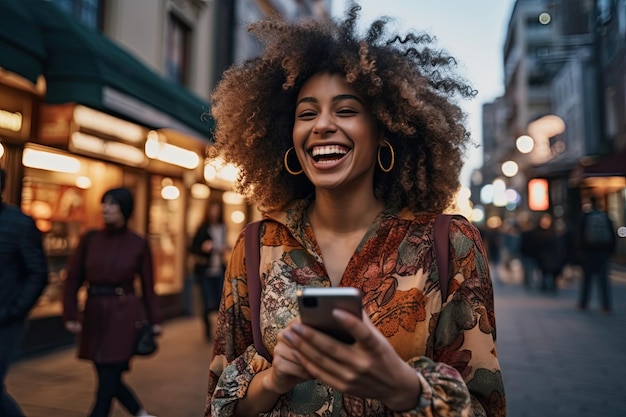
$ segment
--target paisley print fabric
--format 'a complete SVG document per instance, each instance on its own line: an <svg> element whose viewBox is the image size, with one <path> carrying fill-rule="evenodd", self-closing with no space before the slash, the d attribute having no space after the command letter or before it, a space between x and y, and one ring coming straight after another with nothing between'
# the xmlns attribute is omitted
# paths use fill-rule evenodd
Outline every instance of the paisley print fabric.
<svg viewBox="0 0 626 417"><path fill-rule="evenodd" d="M496 353L493 291L486 258L479 233L475 227L461 216L455 216L450 223L450 289L448 299L442 301L433 242L434 214L392 210L381 212L363 238L348 264L339 286L360 288L363 293L363 307L373 323L390 342L402 358L415 369L422 383L418 408L402 413L395 413L376 400L345 395L317 381L309 381L298 385L291 392L280 397L273 409L262 415L291 417L310 416L477 416L501 417L506 415L503 383ZM286 212L270 215L260 229L261 328L264 344L270 353L274 349L277 335L298 313L296 291L305 286L331 286L306 212L307 200L295 202ZM249 383L257 373L271 366L253 347L243 233L234 247L227 271L214 352L210 367L208 392L205 416L231 416L238 399L246 395Z"/></svg>

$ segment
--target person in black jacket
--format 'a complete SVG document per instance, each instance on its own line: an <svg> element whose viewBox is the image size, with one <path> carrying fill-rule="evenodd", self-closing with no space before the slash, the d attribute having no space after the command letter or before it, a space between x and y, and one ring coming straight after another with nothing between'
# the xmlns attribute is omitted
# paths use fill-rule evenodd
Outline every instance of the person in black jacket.
<svg viewBox="0 0 626 417"><path fill-rule="evenodd" d="M41 234L30 217L25 215L16 207L5 204L2 200L1 195L5 187L6 173L0 168L0 354L0 417L23 417L24 415L17 404L7 392L4 382L10 360L21 339L28 313L34 305L46 286L48 278L46 257L43 248Z"/></svg>
<svg viewBox="0 0 626 417"><path fill-rule="evenodd" d="M608 313L612 312L611 287L609 275L609 265L611 257L615 250L617 243L617 238L614 224L606 212L600 209L599 202L595 196L590 196L589 204L583 207L583 213L578 226L577 237L578 253L583 269L583 278L581 282L579 299L577 307L581 310L587 310L593 281L597 281L602 313Z"/></svg>

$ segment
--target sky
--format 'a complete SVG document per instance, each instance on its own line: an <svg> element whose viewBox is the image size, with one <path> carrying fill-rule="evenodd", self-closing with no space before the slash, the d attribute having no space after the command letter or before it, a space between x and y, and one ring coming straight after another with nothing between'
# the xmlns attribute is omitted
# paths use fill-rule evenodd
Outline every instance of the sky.
<svg viewBox="0 0 626 417"><path fill-rule="evenodd" d="M384 15L394 18L395 26L401 34L409 29L428 32L436 37L436 47L444 49L457 59L459 73L467 79L479 93L475 98L461 103L463 110L468 114L467 125L475 142L480 145L482 141L482 105L504 94L502 52L507 28L515 0L359 0L362 9L360 21L362 26L368 25L376 18ZM468 185L472 169L482 166L482 148L469 147L461 178L463 185ZM331 14L340 18L349 2L345 0L332 0Z"/></svg>

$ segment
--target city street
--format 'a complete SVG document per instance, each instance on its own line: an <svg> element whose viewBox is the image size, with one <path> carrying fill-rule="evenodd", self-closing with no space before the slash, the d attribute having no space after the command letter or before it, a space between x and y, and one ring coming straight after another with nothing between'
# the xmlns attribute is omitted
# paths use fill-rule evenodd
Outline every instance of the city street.
<svg viewBox="0 0 626 417"><path fill-rule="evenodd" d="M614 312L608 316L599 311L597 288L593 288L590 308L585 313L576 309L578 290L577 280L570 282L555 295L534 290L525 290L518 279L500 272L501 279L494 283L498 335L497 344L506 390L508 406L508 417L626 417L626 356L624 349L626 345L626 273L612 271Z"/></svg>
<svg viewBox="0 0 626 417"><path fill-rule="evenodd" d="M618 417L626 415L626 356L623 351L626 344L626 273L613 273L614 312L610 315L599 313L595 291L589 311L583 313L575 308L578 291L576 280L569 281L555 294L545 294L533 289L525 290L515 275L500 269L494 281L498 330L498 348L508 399L508 417ZM210 345L204 341L201 322L190 317L167 321L159 353L154 357L134 360L133 371L127 378L148 411L160 417L198 417L202 415L210 350ZM92 400L94 385L93 373L89 363L75 359L72 347L13 364L7 379L7 388L20 404L28 417L84 417ZM128 416L116 404L113 417Z"/></svg>

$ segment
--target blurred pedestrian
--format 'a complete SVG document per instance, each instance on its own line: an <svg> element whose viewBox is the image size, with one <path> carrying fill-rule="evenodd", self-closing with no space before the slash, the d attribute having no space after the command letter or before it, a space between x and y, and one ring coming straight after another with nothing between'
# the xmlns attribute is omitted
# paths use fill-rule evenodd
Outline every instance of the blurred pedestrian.
<svg viewBox="0 0 626 417"><path fill-rule="evenodd" d="M105 192L102 198L103 229L90 231L83 235L76 250L67 267L67 277L65 285L63 318L68 331L79 335L78 358L93 361L98 380L96 396L89 417L105 417L109 415L114 397L134 416L149 416L133 392L122 380L122 374L130 369L138 326L146 319L151 323L154 334L161 334L160 316L157 307L157 299L154 291L153 262L148 240L127 228L127 224L133 210L134 202L131 192L125 188L114 188ZM76 292L82 285L87 285L87 298L80 322ZM135 282L137 276L141 280L141 300L135 293Z"/></svg>
<svg viewBox="0 0 626 417"><path fill-rule="evenodd" d="M558 278L564 266L565 258L565 243L563 240L563 236L559 234L554 224L551 213L543 213L540 218L537 227L534 229L532 239L536 248L536 257L538 266L541 272L540 290L555 292L558 288Z"/></svg>
<svg viewBox="0 0 626 417"><path fill-rule="evenodd" d="M225 262L230 249L227 243L226 227L223 221L223 215L222 204L217 201L213 201L208 204L205 218L198 228L193 239L190 250L196 257L194 268L194 274L198 285L201 291L202 305L202 315L206 340L212 340L214 328L213 324L216 320L220 302L224 280Z"/></svg>
<svg viewBox="0 0 626 417"><path fill-rule="evenodd" d="M611 300L611 291L609 275L609 263L611 256L615 249L617 241L613 223L607 213L601 210L596 197L591 195L589 204L585 206L578 229L579 253L582 261L583 277L581 284L578 308L582 310L587 310L592 284L595 278L598 288L601 307L601 311L608 313L612 311Z"/></svg>
<svg viewBox="0 0 626 417"><path fill-rule="evenodd" d="M503 246L502 244L503 252L501 256L505 267L508 271L512 271L514 265L519 262L520 259L521 239L519 226L515 218L511 217L504 220L502 225L502 229L501 233Z"/></svg>
<svg viewBox="0 0 626 417"><path fill-rule="evenodd" d="M32 218L22 213L17 207L4 203L2 197L6 182L6 172L0 168L0 417L24 417L23 412L7 391L4 382L12 356L20 343L28 313L35 304L48 282L47 262L42 243L42 237Z"/></svg>
<svg viewBox="0 0 626 417"><path fill-rule="evenodd" d="M506 413L504 389L496 352L493 290L487 259L478 230L463 216L454 216L438 242L445 247L441 269L435 257L435 220L452 202L458 188L464 146L470 142L457 99L471 96L473 91L456 73L453 58L433 47L431 37L414 32L398 35L384 19L376 20L365 34L359 29L359 7L352 3L343 20L326 18L291 21L272 19L252 23L248 29L260 38L265 47L258 57L228 69L212 94L215 148L224 159L240 168L238 189L266 214L251 243L241 234L234 248L227 270L210 373L205 416L390 416L395 415L504 417ZM359 318L340 308L332 309L332 318L356 340L350 345L300 322L297 293L305 287L355 287L362 295L362 313Z"/></svg>
<svg viewBox="0 0 626 417"><path fill-rule="evenodd" d="M502 252L501 248L502 244L502 235L499 226L495 227L488 225L485 229L485 239L487 243L487 247L488 259L490 264L495 270L500 263Z"/></svg>

